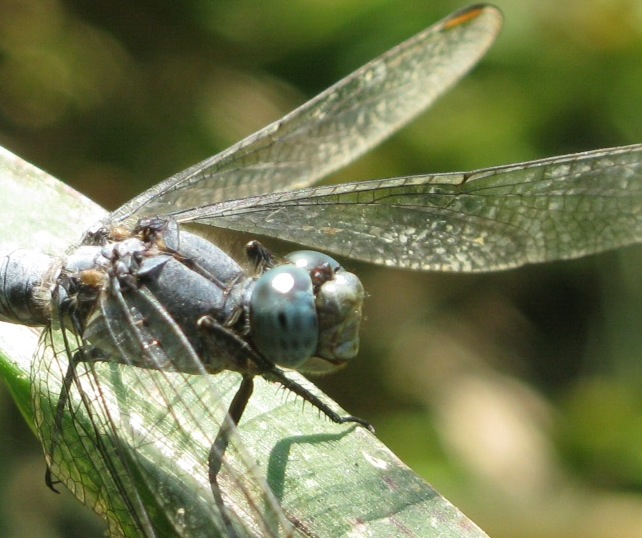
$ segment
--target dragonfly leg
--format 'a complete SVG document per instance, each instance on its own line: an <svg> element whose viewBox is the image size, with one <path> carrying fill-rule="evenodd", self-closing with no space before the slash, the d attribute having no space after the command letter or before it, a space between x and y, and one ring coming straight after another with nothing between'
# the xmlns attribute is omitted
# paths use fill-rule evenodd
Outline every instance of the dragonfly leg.
<svg viewBox="0 0 642 538"><path fill-rule="evenodd" d="M276 368L273 368L268 371L261 374L266 380L276 382L300 397L314 406L332 421L338 424L349 423L355 423L360 425L374 433L374 427L365 420L355 416L349 415L342 416L332 409L317 396L286 376L282 371Z"/></svg>
<svg viewBox="0 0 642 538"><path fill-rule="evenodd" d="M230 405L225 418L220 428L210 451L208 459L209 469L209 478L213 495L225 526L227 535L232 536L236 536L231 520L222 497L222 493L218 481L218 474L221 468L223 458L229 444L230 437L232 430L238 423L242 416L253 390L253 376L247 375L243 375L242 381Z"/></svg>
<svg viewBox="0 0 642 538"><path fill-rule="evenodd" d="M245 245L245 252L246 256L259 274L263 273L266 270L274 267L277 265L277 261L275 257L263 244L256 240L252 240Z"/></svg>
<svg viewBox="0 0 642 538"><path fill-rule="evenodd" d="M135 227L134 232L140 234L143 240L156 247L162 252L169 254L188 268L206 278L226 293L229 293L235 283L236 278L229 281L222 280L210 270L205 267L195 258L186 253L181 249L180 244L179 226L177 222L170 218L153 217L141 219ZM185 240L186 234L181 237Z"/></svg>
<svg viewBox="0 0 642 538"><path fill-rule="evenodd" d="M363 419L351 415L343 416L332 409L317 396L286 376L283 372L253 350L251 346L238 336L224 327L210 316L205 316L199 320L199 326L217 337L211 341L216 341L216 348L211 351L218 351L218 357L224 356L228 359L227 369L238 371L248 371L247 363L251 362L254 366L254 371L249 375L260 375L269 381L277 382L287 389L299 396L314 406L332 421L339 424L351 422L361 425L370 431L374 432L373 426ZM220 342L225 342L224 347Z"/></svg>
<svg viewBox="0 0 642 538"><path fill-rule="evenodd" d="M211 316L207 315L198 319L197 326L204 331L203 338L209 356L216 357L224 369L252 375L259 374L269 367L248 343L231 330Z"/></svg>
<svg viewBox="0 0 642 538"><path fill-rule="evenodd" d="M57 403L55 413L53 430L51 436L48 453L49 457L53 459L53 454L59 437L62 433L62 426L66 404L69 400L71 386L75 379L75 370L78 358L75 354L73 359L69 361ZM55 486L61 482L54 479L49 462L47 463L45 474L45 483L54 493L60 493Z"/></svg>

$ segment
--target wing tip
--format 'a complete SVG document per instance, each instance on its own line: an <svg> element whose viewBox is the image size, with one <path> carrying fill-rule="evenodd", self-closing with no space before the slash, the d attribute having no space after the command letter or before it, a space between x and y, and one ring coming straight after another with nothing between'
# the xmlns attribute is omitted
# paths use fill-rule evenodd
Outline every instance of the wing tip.
<svg viewBox="0 0 642 538"><path fill-rule="evenodd" d="M499 9L489 4L474 4L454 13L445 20L442 27L446 30L454 28L461 25L466 24L478 18L484 14L491 13L495 14L497 16L501 17L501 13Z"/></svg>

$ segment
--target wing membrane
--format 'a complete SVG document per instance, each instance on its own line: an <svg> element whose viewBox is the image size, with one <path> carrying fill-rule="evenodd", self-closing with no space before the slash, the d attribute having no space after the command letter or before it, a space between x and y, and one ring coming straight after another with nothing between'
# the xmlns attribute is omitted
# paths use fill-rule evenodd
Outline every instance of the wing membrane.
<svg viewBox="0 0 642 538"><path fill-rule="evenodd" d="M101 412L102 404L90 371L82 364L76 370L76 386L82 386L83 390L70 396L69 414L65 419L60 432L56 425L56 409L50 402L56 402L62 386L62 374L67 369L69 349L62 342L62 333L47 328L44 332L31 371L35 424L45 450L47 462L55 478L61 480L75 496L107 520L111 535L133 536L149 528L145 512L140 510L140 496L126 463L119 457L113 457L117 451L104 432L111 431L111 426L105 415ZM74 352L79 348L74 343Z"/></svg>
<svg viewBox="0 0 642 538"><path fill-rule="evenodd" d="M321 187L230 202L173 213L178 222L200 222L219 227L270 236L324 249L338 254L379 264L412 269L471 272L500 270L525 264L577 257L637 242L642 238L642 146L638 144L464 173L416 176Z"/></svg>
<svg viewBox="0 0 642 538"><path fill-rule="evenodd" d="M205 160L171 177L141 194L114 212L110 218L113 222L133 216L165 214L177 209L185 209L240 198L306 187L354 160L387 137L421 112L465 74L483 56L498 34L501 27L501 13L491 6L475 6L452 15L364 66L288 115L219 154Z"/></svg>
<svg viewBox="0 0 642 538"><path fill-rule="evenodd" d="M142 287L124 294L104 292L99 299L95 321L103 332L97 332L90 319L88 329L101 344L101 351L111 350L118 362L80 362L76 367L67 407L73 418L64 421L61 435L56 435L55 412L46 402L56 401L62 385L61 373L67 370L67 358L80 350L90 354L69 330L65 335L72 345L55 339L56 331L46 330L47 338L32 368L37 425L53 474L65 483L73 493L106 518L113 535L138 536L202 536L225 533L207 478L207 455L240 379L233 374L207 375L199 359L181 331L149 291ZM234 435L222 472L224 494L231 510L240 515L237 521L239 536L290 536L290 526L264 480L255 471L255 464ZM176 359L184 366L192 360L193 371L202 370L201 374L189 375L169 370ZM141 368L130 365L146 362L165 366L166 370ZM55 350L53 361L48 350Z"/></svg>

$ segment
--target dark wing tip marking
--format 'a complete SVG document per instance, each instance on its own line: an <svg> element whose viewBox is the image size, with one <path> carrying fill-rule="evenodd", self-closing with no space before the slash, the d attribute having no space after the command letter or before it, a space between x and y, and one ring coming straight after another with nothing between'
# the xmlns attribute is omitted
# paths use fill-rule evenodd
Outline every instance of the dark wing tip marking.
<svg viewBox="0 0 642 538"><path fill-rule="evenodd" d="M483 15L483 14L493 12L501 17L501 13L498 8L489 4L475 4L452 14L443 21L442 26L443 30L449 30L471 22Z"/></svg>

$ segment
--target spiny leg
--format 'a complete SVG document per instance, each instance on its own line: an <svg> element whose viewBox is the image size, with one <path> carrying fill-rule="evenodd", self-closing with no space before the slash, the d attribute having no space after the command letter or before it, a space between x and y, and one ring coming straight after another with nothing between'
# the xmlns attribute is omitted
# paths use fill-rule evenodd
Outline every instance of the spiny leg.
<svg viewBox="0 0 642 538"><path fill-rule="evenodd" d="M348 423L352 422L360 425L374 433L374 427L363 419L351 415L341 416L317 396L285 375L283 371L279 369L253 350L249 344L240 337L226 328L210 316L204 316L199 321L199 326L211 334L217 335L219 344L218 352L226 351L226 356L232 359L235 353L241 351L256 367L256 374L246 374L246 376L260 375L269 381L276 382L311 404L324 414L332 421L338 424ZM231 360L230 362L239 366L243 360ZM221 346L221 341L225 342L225 346Z"/></svg>
<svg viewBox="0 0 642 538"><path fill-rule="evenodd" d="M350 415L341 416L318 397L288 377L280 370L260 355L242 338L210 316L203 316L198 322L198 326L206 332L205 342L217 342L211 349L220 356L225 356L231 365L235 365L235 369L239 369L244 362L248 361L254 365L253 372L243 374L242 382L230 405L226 416L209 453L209 479L213 495L227 532L231 537L236 535L222 497L220 486L217 479L229 441L232 428L239 423L253 390L253 375L262 375L267 381L277 382L313 405L335 423L356 423L374 432L373 427L365 420Z"/></svg>
<svg viewBox="0 0 642 538"><path fill-rule="evenodd" d="M363 419L350 415L343 416L339 414L326 404L317 396L296 382L290 379L280 370L276 368L275 368L261 374L265 379L269 381L277 382L290 391L299 396L314 406L332 421L338 424L349 423L355 423L364 427L374 434L374 429L372 425Z"/></svg>
<svg viewBox="0 0 642 538"><path fill-rule="evenodd" d="M232 523L224 503L221 490L218 481L218 476L222 463L223 458L228 447L232 430L239 422L245 410L254 388L253 380L253 376L247 375L243 375L241 383L229 407L224 420L220 428L210 451L208 459L209 469L209 478L212 491L216 504L220 512L227 534L233 537L237 535L233 528Z"/></svg>

